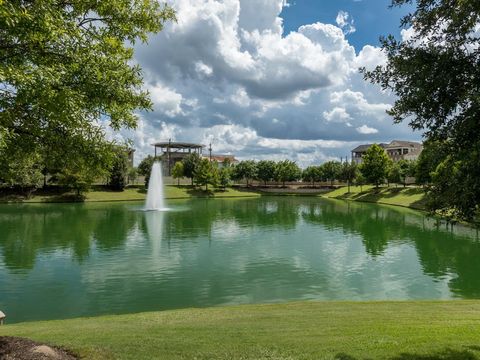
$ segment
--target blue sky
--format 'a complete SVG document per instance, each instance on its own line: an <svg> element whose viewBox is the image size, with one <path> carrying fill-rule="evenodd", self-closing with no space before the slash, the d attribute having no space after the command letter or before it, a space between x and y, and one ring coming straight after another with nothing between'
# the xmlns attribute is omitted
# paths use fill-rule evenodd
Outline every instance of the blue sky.
<svg viewBox="0 0 480 360"><path fill-rule="evenodd" d="M371 69L386 62L385 55L378 46L379 35L391 33L401 38L400 19L409 9L389 9L389 0L288 0L289 6L285 6L285 0L168 0L177 13L178 22L168 24L160 34L151 37L148 44L136 44L134 57L143 69L145 76L145 89L149 91L154 105L153 111L140 114L139 126L134 132L123 132L114 136L132 138L137 150L138 160L153 152L152 142L171 140L212 144L215 153L233 154L240 159L292 159L303 167L343 157L360 143L388 142L394 139L421 140L421 134L412 132L407 123L395 124L386 112L395 101L395 96L365 81L358 71L359 66Z"/></svg>
<svg viewBox="0 0 480 360"><path fill-rule="evenodd" d="M392 34L399 38L400 34L400 19L413 8L411 5L407 6L390 8L391 0L362 0L358 1L352 0L293 0L289 2L290 6L284 7L280 16L284 19L284 33L287 34L298 29L301 25L319 22L335 24L336 17L339 11L346 11L353 17L356 30L354 33L348 35L348 40L358 51L364 46L368 44L373 45L379 45L378 39L381 35Z"/></svg>

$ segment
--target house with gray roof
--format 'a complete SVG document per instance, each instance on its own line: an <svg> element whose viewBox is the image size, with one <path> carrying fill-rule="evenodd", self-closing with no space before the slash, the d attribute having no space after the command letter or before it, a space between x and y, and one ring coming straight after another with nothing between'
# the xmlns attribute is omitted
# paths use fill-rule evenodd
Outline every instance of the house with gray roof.
<svg viewBox="0 0 480 360"><path fill-rule="evenodd" d="M378 145L383 148L389 157L395 162L402 160L416 160L420 154L423 149L423 145L418 142L406 141L398 140L394 140L387 144L381 143ZM360 164L365 153L372 144L365 144L358 146L351 151L352 157L352 161L356 163L356 164Z"/></svg>

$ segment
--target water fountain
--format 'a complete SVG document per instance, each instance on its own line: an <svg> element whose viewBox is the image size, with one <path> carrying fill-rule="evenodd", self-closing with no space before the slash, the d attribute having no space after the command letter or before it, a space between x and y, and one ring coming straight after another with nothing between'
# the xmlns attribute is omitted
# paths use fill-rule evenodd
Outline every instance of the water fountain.
<svg viewBox="0 0 480 360"><path fill-rule="evenodd" d="M151 172L148 188L146 201L145 206L145 210L166 210L164 202L163 180L162 175L161 164L158 162L154 162Z"/></svg>

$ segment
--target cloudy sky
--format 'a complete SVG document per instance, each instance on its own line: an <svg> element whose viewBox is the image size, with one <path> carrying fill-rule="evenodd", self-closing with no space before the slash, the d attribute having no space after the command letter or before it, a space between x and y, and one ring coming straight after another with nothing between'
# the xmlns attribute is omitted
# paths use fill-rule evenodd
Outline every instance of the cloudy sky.
<svg viewBox="0 0 480 360"><path fill-rule="evenodd" d="M131 137L137 150L136 163L153 151L152 142L173 140L211 144L216 154L230 153L241 159L292 159L302 166L321 163L327 160L349 155L352 148L361 143L387 141L394 139L419 140L422 134L412 132L406 124L395 125L385 112L394 101L393 96L364 81L357 68L364 66L371 68L386 61L378 46L378 36L389 33L401 38L400 17L407 9L388 9L390 0L205 0L173 0L169 2L177 12L178 22L170 24L159 34L151 37L148 44L135 45L136 60L144 70L145 84L154 103L154 111L140 114L139 127L134 131L123 132L116 137Z"/></svg>

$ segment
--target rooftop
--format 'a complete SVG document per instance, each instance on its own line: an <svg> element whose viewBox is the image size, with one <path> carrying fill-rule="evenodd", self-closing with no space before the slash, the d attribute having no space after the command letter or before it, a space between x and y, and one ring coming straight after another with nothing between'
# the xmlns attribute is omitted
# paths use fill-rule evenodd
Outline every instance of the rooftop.
<svg viewBox="0 0 480 360"><path fill-rule="evenodd" d="M367 151L370 146L372 146L372 144L363 144L358 146L352 150L350 151L355 152L363 152ZM389 144L381 143L377 145L381 146L379 147L386 148L388 145Z"/></svg>
<svg viewBox="0 0 480 360"><path fill-rule="evenodd" d="M422 144L418 142L408 141L396 140L394 140L387 144L383 143L377 144L381 147L385 149L396 148L401 147L414 148L418 148L422 147ZM355 152L364 152L368 150L368 148L373 144L362 144L350 151Z"/></svg>
<svg viewBox="0 0 480 360"><path fill-rule="evenodd" d="M204 148L205 146L201 144L190 143L182 142L172 142L169 141L165 142L159 142L152 144L153 146L158 147L164 148L179 149L197 149Z"/></svg>
<svg viewBox="0 0 480 360"><path fill-rule="evenodd" d="M422 144L418 142L408 141L396 140L392 140L387 146L387 148L406 147L413 147L413 148L422 146Z"/></svg>

